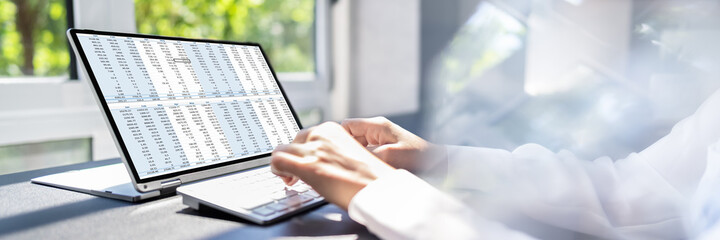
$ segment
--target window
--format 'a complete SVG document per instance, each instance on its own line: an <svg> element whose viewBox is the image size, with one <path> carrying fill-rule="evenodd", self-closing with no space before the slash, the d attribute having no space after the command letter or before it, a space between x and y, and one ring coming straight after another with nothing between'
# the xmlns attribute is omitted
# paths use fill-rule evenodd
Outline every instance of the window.
<svg viewBox="0 0 720 240"><path fill-rule="evenodd" d="M68 26L67 19L66 0L38 0L34 1L24 0L0 0L0 76L18 77L23 76L63 76L68 74L70 59L65 33Z"/></svg>
<svg viewBox="0 0 720 240"><path fill-rule="evenodd" d="M235 0L213 1L178 0L135 0L136 24L139 33L197 38L205 38L246 42L257 42L262 45L277 72L312 72L315 68L313 46L314 0L287 1L283 0Z"/></svg>

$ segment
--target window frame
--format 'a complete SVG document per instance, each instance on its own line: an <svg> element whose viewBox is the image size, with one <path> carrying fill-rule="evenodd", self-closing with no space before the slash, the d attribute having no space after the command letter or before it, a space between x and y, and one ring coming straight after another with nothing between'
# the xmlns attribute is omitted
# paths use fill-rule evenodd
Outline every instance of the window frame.
<svg viewBox="0 0 720 240"><path fill-rule="evenodd" d="M331 53L330 14L331 0L315 0L314 45L313 47L315 55L315 72L277 72L278 77L286 91L296 111L299 112L316 108L321 110L322 114L322 119L330 119L330 114L329 95L331 88L332 73L331 68Z"/></svg>

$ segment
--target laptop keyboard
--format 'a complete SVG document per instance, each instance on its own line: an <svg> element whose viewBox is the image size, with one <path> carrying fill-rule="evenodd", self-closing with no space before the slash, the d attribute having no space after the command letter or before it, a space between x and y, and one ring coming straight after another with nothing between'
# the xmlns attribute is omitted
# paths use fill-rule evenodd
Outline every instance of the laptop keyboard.
<svg viewBox="0 0 720 240"><path fill-rule="evenodd" d="M244 172L227 175L198 185L192 186L192 190L186 190L185 194L193 195L202 192L224 192L227 199L223 200L224 205L233 208L240 208L245 209L262 218L267 220L275 219L302 209L310 205L316 204L324 199L308 185L300 180L292 186L286 186L284 182L270 171L270 167L263 167Z"/></svg>
<svg viewBox="0 0 720 240"><path fill-rule="evenodd" d="M183 196L183 203L197 210L203 204L249 220L261 224L271 223L283 217L291 215L320 204L324 202L324 198L301 180L292 186L286 186L282 179L272 173L269 166L257 168L182 186L177 189L178 193Z"/></svg>
<svg viewBox="0 0 720 240"><path fill-rule="evenodd" d="M293 207L300 206L304 203L314 199L320 197L310 186L300 180L292 186L286 186L282 179L271 172L269 167L266 167L246 172L232 175L218 179L220 187L227 189L233 189L232 192L243 193L247 192L251 194L239 194L236 200L236 206L246 209L253 209L253 212L264 216Z"/></svg>

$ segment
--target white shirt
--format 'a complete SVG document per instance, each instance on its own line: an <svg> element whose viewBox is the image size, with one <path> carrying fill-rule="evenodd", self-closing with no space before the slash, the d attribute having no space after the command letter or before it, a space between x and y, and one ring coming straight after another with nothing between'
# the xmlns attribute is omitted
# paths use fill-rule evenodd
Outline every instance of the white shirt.
<svg viewBox="0 0 720 240"><path fill-rule="evenodd" d="M511 152L495 149L448 146L448 176L440 186L448 192L443 192L404 170L397 170L392 174L382 176L357 193L350 203L349 214L352 219L367 226L370 231L385 239L516 239L546 238L551 239L601 238L620 239L676 239L696 236L694 227L690 210L702 200L697 200L698 185L707 185L706 189L720 189L720 173L720 154L713 154L719 147L713 147L720 139L720 90L711 96L694 114L676 124L669 134L642 151L617 160L603 157L590 161L579 159L567 151L554 152L535 144L524 145Z"/></svg>

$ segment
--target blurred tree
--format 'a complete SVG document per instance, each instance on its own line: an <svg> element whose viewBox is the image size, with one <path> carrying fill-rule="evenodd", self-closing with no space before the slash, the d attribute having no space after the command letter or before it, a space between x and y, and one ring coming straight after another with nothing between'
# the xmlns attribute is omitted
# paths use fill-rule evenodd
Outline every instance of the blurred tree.
<svg viewBox="0 0 720 240"><path fill-rule="evenodd" d="M216 1L194 0L135 0L137 28L140 33L201 38L210 38L226 40L258 42L262 44L277 71L286 72L306 72L314 70L314 0L222 0ZM0 0L0 76L59 76L67 73L70 59L64 33L67 28L65 0Z"/></svg>
<svg viewBox="0 0 720 240"><path fill-rule="evenodd" d="M32 63L34 55L34 34L33 28L37 22L40 8L41 9L48 3L44 1L38 2L36 0L34 7L30 1L20 0L13 0L17 7L16 26L21 26L18 30L21 37L21 42L23 49L23 59L22 72L26 75L34 75L34 67Z"/></svg>
<svg viewBox="0 0 720 240"><path fill-rule="evenodd" d="M65 0L0 0L0 76L20 76L24 75L45 76L55 76L67 74L70 58L64 33L67 28Z"/></svg>
<svg viewBox="0 0 720 240"><path fill-rule="evenodd" d="M216 1L194 0L135 0L137 30L141 33L196 38L208 38L224 40L257 42L261 43L277 72L303 72L314 71L313 37L314 33L314 0L222 0Z"/></svg>

